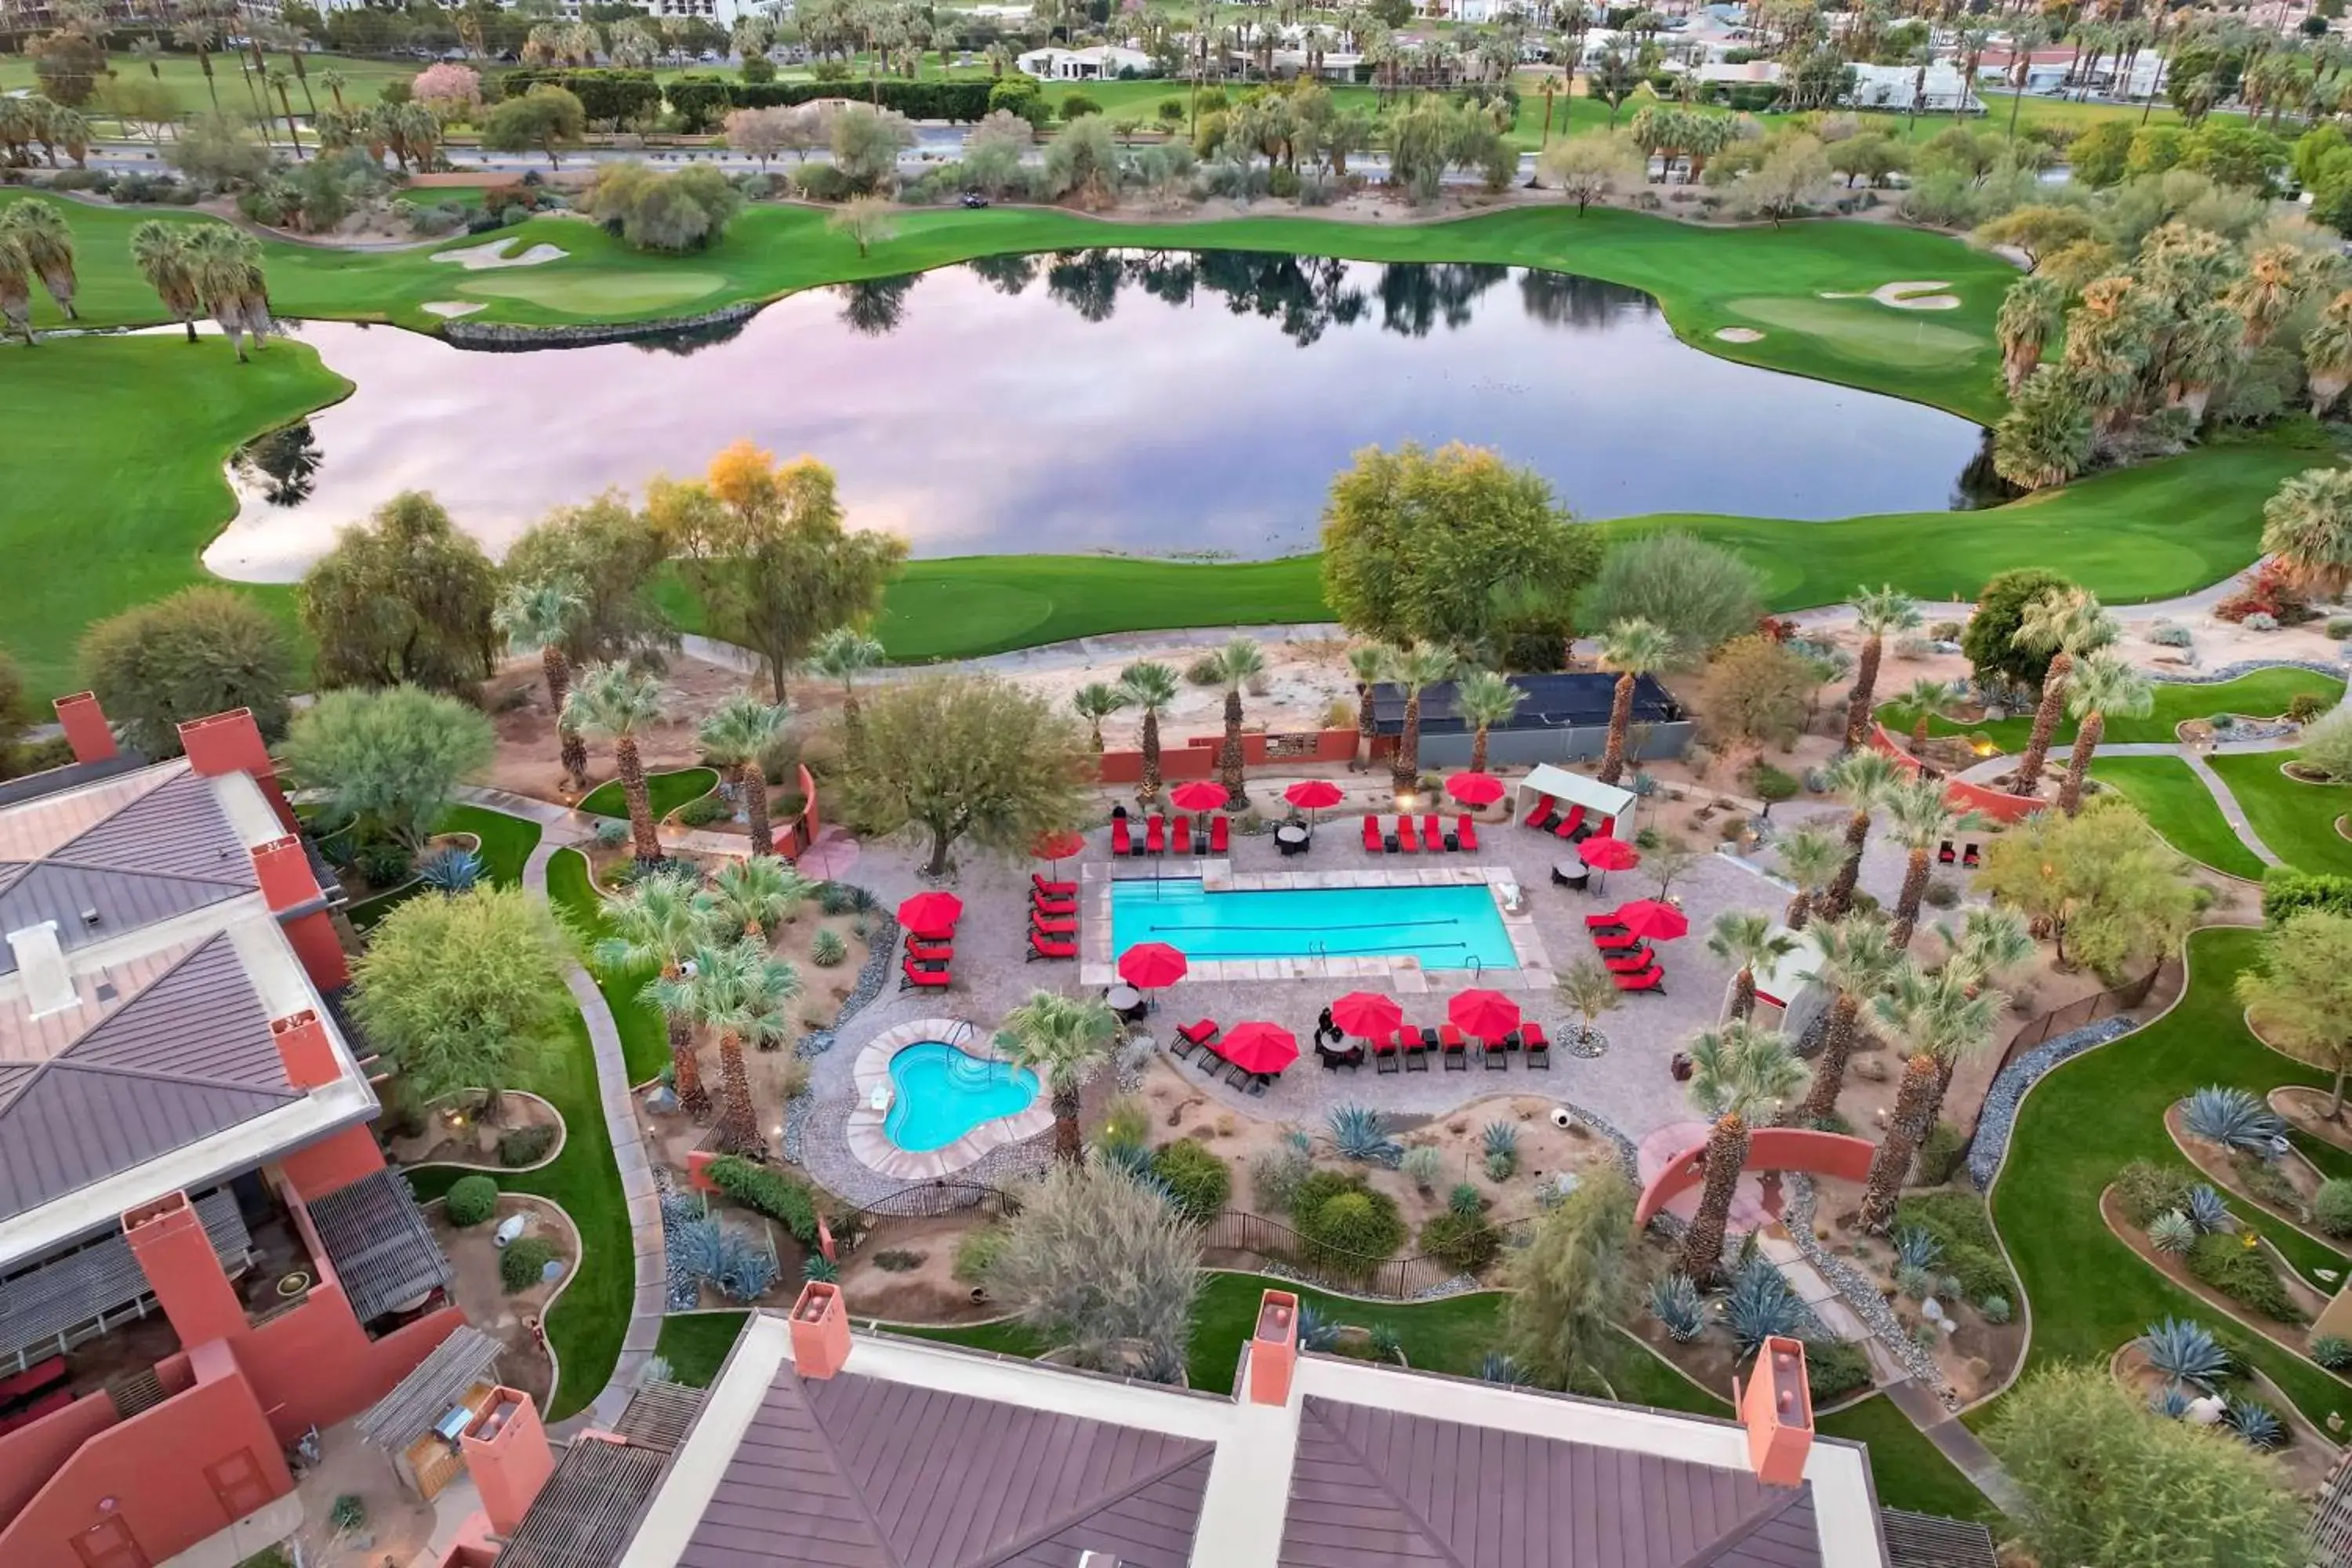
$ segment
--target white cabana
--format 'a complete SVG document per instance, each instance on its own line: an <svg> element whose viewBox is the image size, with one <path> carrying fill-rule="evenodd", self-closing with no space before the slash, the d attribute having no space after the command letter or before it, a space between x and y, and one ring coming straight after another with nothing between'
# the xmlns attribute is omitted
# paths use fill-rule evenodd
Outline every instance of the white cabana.
<svg viewBox="0 0 2352 1568"><path fill-rule="evenodd" d="M1517 784L1514 797L1514 817L1525 823L1542 797L1557 800L1568 806L1584 806L1586 820L1607 823L1598 830L1610 837L1632 837L1632 816L1638 798L1631 791L1550 764L1538 764Z"/></svg>
<svg viewBox="0 0 2352 1568"><path fill-rule="evenodd" d="M1792 939L1794 946L1756 973L1756 990L1759 1000L1790 1010L1816 979L1822 957L1816 945L1785 925L1775 924L1771 935Z"/></svg>

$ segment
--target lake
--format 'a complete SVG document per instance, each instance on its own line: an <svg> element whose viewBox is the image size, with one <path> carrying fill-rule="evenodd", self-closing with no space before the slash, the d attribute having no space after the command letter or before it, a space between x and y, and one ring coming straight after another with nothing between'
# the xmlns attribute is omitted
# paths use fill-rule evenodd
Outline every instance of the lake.
<svg viewBox="0 0 2352 1568"><path fill-rule="evenodd" d="M1648 295L1567 274L1482 265L1380 265L1271 254L1088 251L988 260L789 297L735 327L683 338L520 353L471 352L402 329L315 321L292 329L358 388L349 400L257 444L230 467L242 510L204 557L213 571L241 581L291 581L350 524L403 489L427 489L495 552L548 510L614 487L636 494L657 471L685 478L737 437L832 465L852 525L902 533L918 555L1086 551L1267 559L1313 548L1329 479L1364 445L1469 440L1543 472L1566 505L1589 519L1671 510L1816 519L1964 505L1957 490L1984 437L1969 421L1891 397L1740 365L1678 342Z"/></svg>

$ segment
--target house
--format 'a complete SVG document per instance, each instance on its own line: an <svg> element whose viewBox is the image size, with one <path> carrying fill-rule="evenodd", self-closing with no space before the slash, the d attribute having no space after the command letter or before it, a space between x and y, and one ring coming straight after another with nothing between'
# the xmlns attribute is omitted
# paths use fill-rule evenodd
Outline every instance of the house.
<svg viewBox="0 0 2352 1568"><path fill-rule="evenodd" d="M1581 671L1509 676L1508 682L1522 693L1521 704L1510 719L1489 729L1487 755L1492 763L1511 765L1597 758L1604 752L1618 676L1608 672ZM1633 761L1682 754L1695 731L1689 714L1654 676L1643 674L1636 682L1627 755ZM1455 683L1444 680L1422 689L1419 702L1419 760L1426 771L1467 765L1475 737L1453 707ZM1391 755L1403 729L1406 694L1393 682L1372 687L1373 756Z"/></svg>
<svg viewBox="0 0 2352 1568"><path fill-rule="evenodd" d="M1152 57L1140 50L1115 45L1100 45L1074 49L1055 47L1037 48L1022 54L1015 58L1018 68L1025 74L1044 80L1068 81L1118 79L1124 73L1139 77L1152 71Z"/></svg>
<svg viewBox="0 0 2352 1568"><path fill-rule="evenodd" d="M2162 91L2167 79L2167 62L2159 51L2143 47L2135 54L2110 51L2095 56L2070 46L2034 49L2026 59L2024 86L2029 93L2052 94L2086 81L2093 93L2137 100ZM1985 49L1978 60L1976 77L1978 83L2001 90L2011 90L2017 86L2016 56L2009 47L1995 45Z"/></svg>
<svg viewBox="0 0 2352 1568"><path fill-rule="evenodd" d="M512 1525L449 1550L442 1568L845 1568L919 1563L938 1568L1008 1563L1116 1568L1391 1568L1474 1561L1504 1568L1622 1568L1670 1562L1723 1568L1891 1568L1866 1448L1814 1433L1802 1345L1769 1340L1736 1400L1738 1419L1717 1419L1590 1400L1300 1351L1297 1296L1266 1290L1233 1391L1162 1386L851 1328L835 1286L812 1282L789 1312L753 1315L714 1383L673 1436L646 1430L575 1443L558 1468L531 1454L520 1473L544 1481ZM513 1513L512 1460L485 1447L476 1475L485 1501Z"/></svg>
<svg viewBox="0 0 2352 1568"><path fill-rule="evenodd" d="M1955 65L1950 61L1938 59L1927 68L1924 77L1916 66L1857 63L1851 66L1854 85L1846 103L1854 108L1924 113L1984 113L1984 107Z"/></svg>
<svg viewBox="0 0 2352 1568"><path fill-rule="evenodd" d="M121 753L96 700L85 693L56 704L75 763L0 786L0 1562L11 1568L113 1568L237 1563L301 1522L285 1454L308 1431L351 1416L383 1394L461 1325L446 1297L450 1270L402 1176L386 1166L371 1128L380 1104L338 1003L350 977L331 909L341 892L301 837L252 715L240 710L180 726L185 756L153 765Z"/></svg>

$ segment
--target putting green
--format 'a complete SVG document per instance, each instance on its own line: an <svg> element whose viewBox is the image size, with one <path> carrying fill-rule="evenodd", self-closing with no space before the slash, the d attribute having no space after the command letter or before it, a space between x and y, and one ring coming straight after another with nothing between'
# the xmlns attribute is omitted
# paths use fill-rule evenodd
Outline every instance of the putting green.
<svg viewBox="0 0 2352 1568"><path fill-rule="evenodd" d="M455 291L471 297L521 300L584 316L685 305L726 288L728 279L715 272L627 272L587 269L562 271L560 263L550 264L550 269L502 271L468 276L455 284Z"/></svg>
<svg viewBox="0 0 2352 1568"><path fill-rule="evenodd" d="M1920 319L1916 312L1895 314L1866 296L1855 299L1832 300L1784 297L1746 297L1727 301L1727 310L1770 326L1810 334L1835 353L1924 370L1954 367L1984 350L1986 339L1965 330Z"/></svg>

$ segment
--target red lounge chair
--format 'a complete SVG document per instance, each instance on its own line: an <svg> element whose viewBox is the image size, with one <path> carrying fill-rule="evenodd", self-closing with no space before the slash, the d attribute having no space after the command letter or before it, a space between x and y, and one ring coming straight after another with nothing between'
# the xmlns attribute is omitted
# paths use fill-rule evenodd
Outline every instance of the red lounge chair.
<svg viewBox="0 0 2352 1568"><path fill-rule="evenodd" d="M1467 814L1457 816L1456 832L1456 841L1460 849L1466 852L1476 852L1480 847L1473 819Z"/></svg>
<svg viewBox="0 0 2352 1568"><path fill-rule="evenodd" d="M1045 960L1072 960L1077 957L1077 944L1074 942L1046 937L1032 930L1029 940L1028 961Z"/></svg>
<svg viewBox="0 0 2352 1568"><path fill-rule="evenodd" d="M1619 910L1605 912L1589 913L1583 919L1589 931L1622 930Z"/></svg>
<svg viewBox="0 0 2352 1568"><path fill-rule="evenodd" d="M951 926L929 931L908 931L907 935L908 942L935 946L950 944L953 940L953 928Z"/></svg>
<svg viewBox="0 0 2352 1568"><path fill-rule="evenodd" d="M1618 990L1624 992L1656 991L1663 994L1664 972L1654 963L1650 967L1639 973L1629 974L1620 973L1612 976Z"/></svg>
<svg viewBox="0 0 2352 1568"><path fill-rule="evenodd" d="M1076 934L1077 928L1076 917L1057 915L1050 917L1033 914L1030 929L1034 934L1054 937L1070 937Z"/></svg>
<svg viewBox="0 0 2352 1568"><path fill-rule="evenodd" d="M1610 953L1604 956L1604 966L1613 973L1638 973L1654 962L1654 955L1645 948L1638 946L1622 953Z"/></svg>
<svg viewBox="0 0 2352 1568"><path fill-rule="evenodd" d="M1596 946L1606 953L1634 951L1640 948L1643 939L1621 929L1616 931L1596 931L1591 933Z"/></svg>
<svg viewBox="0 0 2352 1568"><path fill-rule="evenodd" d="M931 943L909 938L906 947L905 961L913 963L947 963L953 959L952 942Z"/></svg>
<svg viewBox="0 0 2352 1568"><path fill-rule="evenodd" d="M1221 815L1212 817L1210 824L1208 840L1208 849L1211 854L1223 855L1229 852L1230 818Z"/></svg>
<svg viewBox="0 0 2352 1568"><path fill-rule="evenodd" d="M1146 833L1145 852L1149 855L1159 855L1166 852L1167 820L1164 816L1154 814L1148 821Z"/></svg>
<svg viewBox="0 0 2352 1568"><path fill-rule="evenodd" d="M1128 817L1113 818L1111 825L1111 848L1115 856L1125 857L1131 856L1134 852L1132 837Z"/></svg>
<svg viewBox="0 0 2352 1568"><path fill-rule="evenodd" d="M1421 837L1431 853L1438 852L1445 847L1439 817L1434 813L1423 816L1421 826Z"/></svg>
<svg viewBox="0 0 2352 1568"><path fill-rule="evenodd" d="M1053 917L1074 915L1076 911L1076 901L1075 898L1048 898L1033 895L1031 906L1033 913Z"/></svg>
<svg viewBox="0 0 2352 1568"><path fill-rule="evenodd" d="M1399 816L1396 835L1400 850L1408 853L1418 852L1421 847L1413 820L1409 816Z"/></svg>
<svg viewBox="0 0 2352 1568"><path fill-rule="evenodd" d="M1580 805L1576 805L1553 830L1555 836L1564 840L1572 839L1582 822L1586 809Z"/></svg>
<svg viewBox="0 0 2352 1568"><path fill-rule="evenodd" d="M1522 824L1539 831L1549 831L1557 824L1559 817L1559 803L1551 797L1539 795Z"/></svg>
<svg viewBox="0 0 2352 1568"><path fill-rule="evenodd" d="M1191 1046L1197 1047L1208 1045L1220 1032L1219 1027L1213 1020L1205 1017L1190 1026L1179 1026L1176 1031L1178 1037Z"/></svg>
<svg viewBox="0 0 2352 1568"><path fill-rule="evenodd" d="M950 984L950 974L947 965L925 966L903 964L900 989L945 988Z"/></svg>
<svg viewBox="0 0 2352 1568"><path fill-rule="evenodd" d="M1948 838L1941 841L1937 855L1937 863L1948 865L1955 863L1958 858L1953 840Z"/></svg>
<svg viewBox="0 0 2352 1568"><path fill-rule="evenodd" d="M1507 1043L1506 1037L1498 1037L1485 1040L1482 1055L1483 1065L1487 1071L1507 1071L1508 1065Z"/></svg>
<svg viewBox="0 0 2352 1568"><path fill-rule="evenodd" d="M1171 853L1177 856L1189 856L1192 852L1191 817L1181 816L1174 819L1172 826Z"/></svg>
<svg viewBox="0 0 2352 1568"><path fill-rule="evenodd" d="M1550 1064L1549 1058L1549 1042L1542 1027L1532 1022L1523 1023L1520 1032L1526 1062L1529 1068L1548 1069Z"/></svg>
<svg viewBox="0 0 2352 1568"><path fill-rule="evenodd" d="M1381 853L1383 847L1378 816L1367 813L1362 818L1361 840L1363 848L1370 853Z"/></svg>
<svg viewBox="0 0 2352 1568"><path fill-rule="evenodd" d="M1073 881L1048 881L1036 873L1033 873L1033 897L1043 899L1075 899L1079 890L1079 885Z"/></svg>

